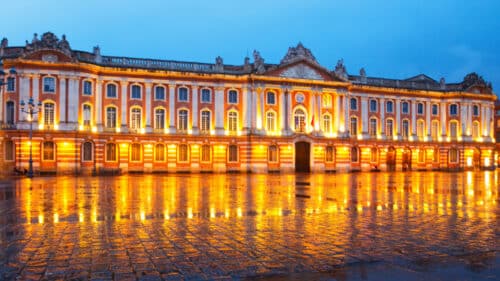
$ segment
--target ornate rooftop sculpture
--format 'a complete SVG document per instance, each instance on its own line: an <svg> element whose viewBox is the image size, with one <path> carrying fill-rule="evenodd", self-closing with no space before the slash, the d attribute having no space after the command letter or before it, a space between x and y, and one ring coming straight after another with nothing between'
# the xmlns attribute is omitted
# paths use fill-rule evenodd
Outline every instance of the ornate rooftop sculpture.
<svg viewBox="0 0 500 281"><path fill-rule="evenodd" d="M462 83L463 87L463 89L467 89L473 86L479 86L487 88L492 91L492 87L491 83L487 83L483 78L483 77L478 75L478 74L474 72L466 75Z"/></svg>
<svg viewBox="0 0 500 281"><path fill-rule="evenodd" d="M265 71L264 63L264 59L263 59L258 51L254 50L253 54L254 58L254 68L255 68L257 73L264 73Z"/></svg>
<svg viewBox="0 0 500 281"><path fill-rule="evenodd" d="M62 35L62 40L57 39L59 38L51 32L47 32L42 35L41 39L38 39L37 33L34 34L31 44L27 40L25 48L28 52L31 52L46 49L56 49L64 53L69 56L71 56L71 49L69 43L66 39L66 35Z"/></svg>
<svg viewBox="0 0 500 281"><path fill-rule="evenodd" d="M335 68L334 72L338 78L339 78L343 80L348 80L348 77L345 65L344 64L343 59L339 59Z"/></svg>
<svg viewBox="0 0 500 281"><path fill-rule="evenodd" d="M280 64L288 64L302 59L306 59L316 64L318 64L316 60L311 51L303 46L301 42L300 41L296 47L291 47L289 48L287 53L281 61Z"/></svg>

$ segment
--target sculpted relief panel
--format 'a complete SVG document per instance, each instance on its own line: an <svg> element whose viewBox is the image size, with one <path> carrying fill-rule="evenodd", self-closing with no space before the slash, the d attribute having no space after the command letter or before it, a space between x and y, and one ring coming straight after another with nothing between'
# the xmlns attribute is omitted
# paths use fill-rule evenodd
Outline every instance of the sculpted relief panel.
<svg viewBox="0 0 500 281"><path fill-rule="evenodd" d="M280 75L281 77L296 78L310 79L319 80L324 80L324 79L317 71L312 68L308 66L303 64L301 64L285 69Z"/></svg>

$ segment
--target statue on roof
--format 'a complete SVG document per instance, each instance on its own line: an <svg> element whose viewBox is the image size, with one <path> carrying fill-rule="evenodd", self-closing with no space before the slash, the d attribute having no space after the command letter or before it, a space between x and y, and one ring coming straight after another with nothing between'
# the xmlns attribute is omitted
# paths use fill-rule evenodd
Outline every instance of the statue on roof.
<svg viewBox="0 0 500 281"><path fill-rule="evenodd" d="M25 48L28 52L31 51L35 51L43 49L56 49L70 56L71 55L71 51L69 43L66 39L66 35L63 35L61 40L58 39L56 35L51 32L45 32L41 37L41 39L38 39L38 34L35 32L33 38L30 44L27 39Z"/></svg>
<svg viewBox="0 0 500 281"><path fill-rule="evenodd" d="M299 42L296 47L289 47L287 53L283 58L280 63L281 64L286 64L291 63L298 60L305 59L309 60L309 61L314 63L317 64L317 62L314 56L310 50L304 47L302 43L300 42Z"/></svg>
<svg viewBox="0 0 500 281"><path fill-rule="evenodd" d="M485 87L490 89L491 91L492 89L491 84L486 83L486 82L481 75L480 77L477 73L473 72L466 75L462 83L464 89L466 89L472 86L476 86L474 85Z"/></svg>
<svg viewBox="0 0 500 281"><path fill-rule="evenodd" d="M0 48L4 48L8 47L8 39L4 37L4 39L3 37L0 44Z"/></svg>
<svg viewBox="0 0 500 281"><path fill-rule="evenodd" d="M263 73L265 72L264 59L261 57L260 52L259 52L256 50L255 49L253 53L254 61L254 68L256 69L257 73Z"/></svg>
<svg viewBox="0 0 500 281"><path fill-rule="evenodd" d="M215 70L218 71L223 71L224 66L223 65L223 61L222 57L218 56L217 56L215 60Z"/></svg>
<svg viewBox="0 0 500 281"><path fill-rule="evenodd" d="M360 76L362 77L366 77L366 72L364 68L361 68L360 71Z"/></svg>
<svg viewBox="0 0 500 281"><path fill-rule="evenodd" d="M334 71L337 76L341 79L346 80L348 79L346 68L344 64L344 63L343 59L339 59L337 63Z"/></svg>

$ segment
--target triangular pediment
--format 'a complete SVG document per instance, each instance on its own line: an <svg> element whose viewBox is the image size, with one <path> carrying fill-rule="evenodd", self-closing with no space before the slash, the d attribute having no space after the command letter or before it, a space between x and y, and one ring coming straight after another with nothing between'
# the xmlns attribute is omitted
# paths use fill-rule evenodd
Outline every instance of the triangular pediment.
<svg viewBox="0 0 500 281"><path fill-rule="evenodd" d="M303 61L298 61L291 64L278 66L277 68L272 70L267 73L269 75L282 77L287 78L293 78L304 79L328 81L328 80L332 80L331 74L325 69L315 64L311 63L306 60L301 60Z"/></svg>
<svg viewBox="0 0 500 281"><path fill-rule="evenodd" d="M421 82L438 83L435 80L428 76L424 74L419 74L419 75L405 79L405 81L416 82Z"/></svg>

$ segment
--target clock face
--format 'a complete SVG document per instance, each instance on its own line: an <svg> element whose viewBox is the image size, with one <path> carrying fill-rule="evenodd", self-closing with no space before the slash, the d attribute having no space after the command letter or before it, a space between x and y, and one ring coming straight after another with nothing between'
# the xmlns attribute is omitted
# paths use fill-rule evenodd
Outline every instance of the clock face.
<svg viewBox="0 0 500 281"><path fill-rule="evenodd" d="M305 98L303 94L299 93L300 94L296 94L295 98L298 103L303 103Z"/></svg>

